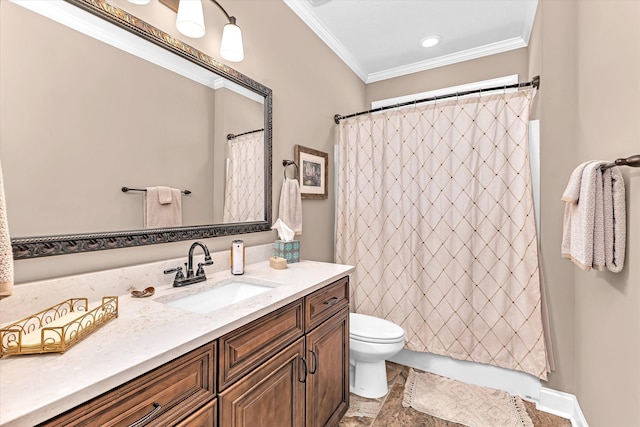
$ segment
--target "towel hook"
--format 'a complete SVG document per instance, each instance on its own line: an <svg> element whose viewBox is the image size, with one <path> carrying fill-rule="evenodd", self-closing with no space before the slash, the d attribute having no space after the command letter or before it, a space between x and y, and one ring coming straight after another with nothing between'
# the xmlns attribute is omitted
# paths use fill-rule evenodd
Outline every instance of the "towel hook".
<svg viewBox="0 0 640 427"><path fill-rule="evenodd" d="M282 163L284 167L284 178L287 179L286 171L288 166L293 165L295 168L295 174L294 179L298 180L298 167L296 163L294 161L290 160L283 160Z"/></svg>

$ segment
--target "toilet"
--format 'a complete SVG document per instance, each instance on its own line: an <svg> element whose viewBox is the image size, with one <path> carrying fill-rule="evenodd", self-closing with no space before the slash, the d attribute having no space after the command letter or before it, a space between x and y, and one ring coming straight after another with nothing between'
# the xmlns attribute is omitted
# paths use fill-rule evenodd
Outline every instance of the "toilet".
<svg viewBox="0 0 640 427"><path fill-rule="evenodd" d="M350 313L349 321L350 325L349 343L350 355L350 392L366 398L378 398L386 395L388 391L385 360L397 354L404 347L404 331L400 326L381 318L355 313Z"/></svg>

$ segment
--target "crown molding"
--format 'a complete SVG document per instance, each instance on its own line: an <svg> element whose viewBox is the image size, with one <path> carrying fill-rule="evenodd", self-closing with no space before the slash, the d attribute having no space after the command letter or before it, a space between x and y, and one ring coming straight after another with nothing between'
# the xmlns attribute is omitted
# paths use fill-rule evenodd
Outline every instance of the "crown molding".
<svg viewBox="0 0 640 427"><path fill-rule="evenodd" d="M526 37L517 37L467 50L403 66L377 72L369 73L315 16L310 9L312 7L309 2L297 0L282 0L286 5L354 72L363 82L367 84L410 74L457 63L528 46L528 36L531 29L524 28L523 33Z"/></svg>
<svg viewBox="0 0 640 427"><path fill-rule="evenodd" d="M297 0L284 0L282 1L313 31L363 82L367 82L368 74L362 66L350 53L326 28L315 16L309 9L308 2Z"/></svg>
<svg viewBox="0 0 640 427"><path fill-rule="evenodd" d="M522 37L518 37L502 41L438 57L400 67L397 67L382 71L368 74L365 83L372 83L401 76L453 64L463 62L469 60L492 55L528 46Z"/></svg>

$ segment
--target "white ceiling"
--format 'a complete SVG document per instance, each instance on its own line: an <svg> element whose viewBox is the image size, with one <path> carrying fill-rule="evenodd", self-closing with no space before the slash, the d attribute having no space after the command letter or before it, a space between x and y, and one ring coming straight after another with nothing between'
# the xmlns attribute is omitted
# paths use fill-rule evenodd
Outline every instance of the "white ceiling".
<svg viewBox="0 0 640 427"><path fill-rule="evenodd" d="M283 0L364 82L369 83L528 46L538 0ZM430 34L442 37L440 43L433 48L424 48L419 45L419 41Z"/></svg>

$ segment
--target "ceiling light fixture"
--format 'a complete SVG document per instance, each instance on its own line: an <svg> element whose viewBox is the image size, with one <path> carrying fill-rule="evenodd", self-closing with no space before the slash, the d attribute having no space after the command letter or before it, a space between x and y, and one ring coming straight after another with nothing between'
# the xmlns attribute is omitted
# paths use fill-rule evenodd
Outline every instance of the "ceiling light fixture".
<svg viewBox="0 0 640 427"><path fill-rule="evenodd" d="M193 38L202 38L205 34L205 27L202 0L160 0L160 2L177 13L176 26L179 32L188 37ZM223 30L220 49L220 54L223 59L233 62L241 62L244 58L243 43L241 30L236 24L236 18L229 15L223 7L215 0L211 0L224 14L228 21ZM139 2L146 0L128 0L129 2L140 4Z"/></svg>
<svg viewBox="0 0 640 427"><path fill-rule="evenodd" d="M201 0L180 0L176 20L176 27L180 33L191 38L201 38L206 34L204 21L203 8Z"/></svg>
<svg viewBox="0 0 640 427"><path fill-rule="evenodd" d="M429 36L424 38L420 41L420 45L425 48L432 47L438 44L441 40L440 36L435 35L433 36Z"/></svg>

